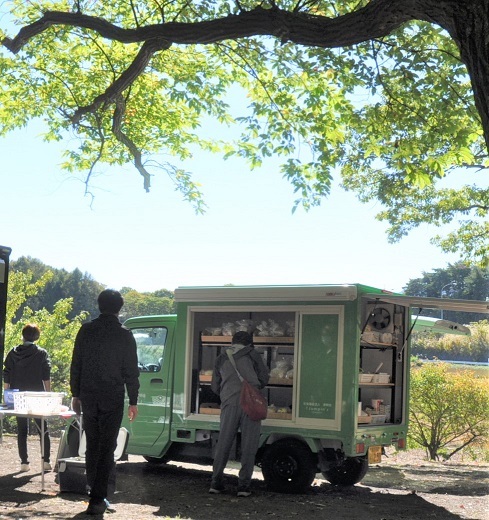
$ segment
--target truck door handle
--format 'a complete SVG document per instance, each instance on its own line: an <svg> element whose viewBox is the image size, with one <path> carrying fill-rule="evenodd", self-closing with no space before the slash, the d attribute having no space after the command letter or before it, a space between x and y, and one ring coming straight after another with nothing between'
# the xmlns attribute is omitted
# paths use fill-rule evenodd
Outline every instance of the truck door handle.
<svg viewBox="0 0 489 520"><path fill-rule="evenodd" d="M150 384L163 384L163 380L159 378L155 378L150 380Z"/></svg>

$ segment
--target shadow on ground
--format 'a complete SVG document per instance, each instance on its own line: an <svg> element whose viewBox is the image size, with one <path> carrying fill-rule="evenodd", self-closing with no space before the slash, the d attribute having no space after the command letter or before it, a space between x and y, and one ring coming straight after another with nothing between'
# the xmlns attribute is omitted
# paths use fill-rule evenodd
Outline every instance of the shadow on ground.
<svg viewBox="0 0 489 520"><path fill-rule="evenodd" d="M371 467L362 484L346 488L335 487L318 478L307 493L298 495L285 495L269 492L260 478L253 479L253 494L247 498L236 498L236 475L232 470L228 476L227 491L221 495L209 495L210 468L179 464L153 465L131 456L129 462L119 462L117 472L117 492L113 500L115 511L104 515L107 520L145 520L165 517L196 520L287 519L299 518L303 520L326 518L337 520L422 520L426 518L444 520L477 520L484 519L488 487L488 475L486 469L472 466L432 464L389 466L383 464ZM32 460L33 471L29 473L16 473L8 470L17 464L14 448L5 451L5 446L0 452L0 520L35 518L64 519L76 519L91 518L84 514L87 504L87 496L68 493L60 494L52 472L47 474L45 491L40 490L40 474L35 472L35 466Z"/></svg>

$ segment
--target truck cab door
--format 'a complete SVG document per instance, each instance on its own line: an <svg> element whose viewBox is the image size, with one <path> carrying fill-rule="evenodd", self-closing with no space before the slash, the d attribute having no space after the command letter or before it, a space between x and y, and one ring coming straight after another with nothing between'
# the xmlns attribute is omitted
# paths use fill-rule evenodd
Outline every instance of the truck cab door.
<svg viewBox="0 0 489 520"><path fill-rule="evenodd" d="M137 343L138 361L140 374L139 379L140 385L138 403L138 415L135 421L130 423L124 418L124 424L130 432L128 452L132 453L158 457L161 451L166 445L169 434L169 421L171 417L171 381L170 374L171 352L174 330L174 323L170 322L152 323L139 323L126 323L132 332Z"/></svg>

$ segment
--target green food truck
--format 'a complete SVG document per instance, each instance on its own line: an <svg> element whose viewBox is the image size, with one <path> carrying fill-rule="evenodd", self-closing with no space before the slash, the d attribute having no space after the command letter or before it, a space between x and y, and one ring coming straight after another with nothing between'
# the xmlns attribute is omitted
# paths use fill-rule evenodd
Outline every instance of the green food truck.
<svg viewBox="0 0 489 520"><path fill-rule="evenodd" d="M310 486L318 472L334 485L352 485L360 481L367 472L369 463L380 461L383 447L405 448L408 426L410 335L417 322L412 314L422 315L423 308L439 308L488 313L488 302L408 297L359 284L343 285L186 287L175 289L177 315L136 317L124 322L136 337L140 368L139 416L134 423L123 422L130 434L127 453L144 456L151 463L162 463L170 460L209 464L219 435L219 398L209 389L214 361L224 347L230 345L232 334L241 329L253 333L255 347L262 355L270 371L270 382L264 391L269 403L268 417L262 423L260 445L256 459L269 489L281 492L301 492ZM437 325L435 330L464 333L463 327L445 320L422 320L424 328ZM239 461L239 441L231 457Z"/></svg>

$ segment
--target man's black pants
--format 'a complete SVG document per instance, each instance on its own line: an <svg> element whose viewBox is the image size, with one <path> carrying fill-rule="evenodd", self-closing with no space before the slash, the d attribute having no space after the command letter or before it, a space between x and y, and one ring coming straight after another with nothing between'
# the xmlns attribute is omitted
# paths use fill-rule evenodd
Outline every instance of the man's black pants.
<svg viewBox="0 0 489 520"><path fill-rule="evenodd" d="M87 482L91 489L90 496L95 499L103 499L107 497L109 478L114 466L114 453L117 443L117 439L124 411L124 400L108 400L99 396L91 398L84 397L82 401L83 421L87 444L86 455L86 462Z"/></svg>

